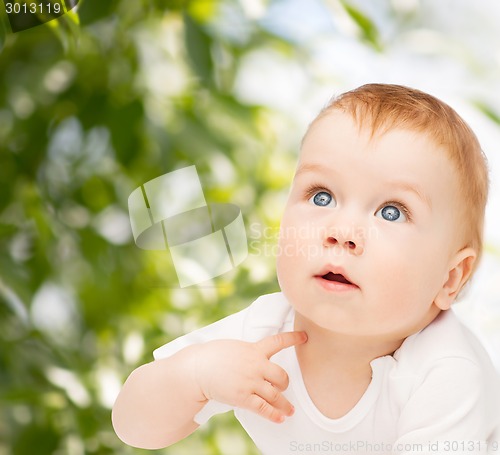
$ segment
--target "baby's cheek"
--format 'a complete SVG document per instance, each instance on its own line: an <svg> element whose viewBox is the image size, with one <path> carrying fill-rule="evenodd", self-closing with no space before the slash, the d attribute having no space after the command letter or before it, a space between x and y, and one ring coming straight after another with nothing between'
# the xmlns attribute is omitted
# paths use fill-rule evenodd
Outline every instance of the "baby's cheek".
<svg viewBox="0 0 500 455"><path fill-rule="evenodd" d="M277 259L277 269L278 277L282 277L290 273L290 270L293 266L293 255L290 254L294 247L288 240L282 240L281 238L278 244Z"/></svg>
<svg viewBox="0 0 500 455"><path fill-rule="evenodd" d="M404 256L393 251L390 249L383 249L375 255L370 254L369 267L370 280L373 286L375 286L379 293L384 293L389 295L398 293L403 289L407 289L409 285L413 280L414 276L414 264L412 259Z"/></svg>
<svg viewBox="0 0 500 455"><path fill-rule="evenodd" d="M375 273L375 277L373 281L378 296L378 300L388 302L392 307L395 316L400 313L403 315L413 311L417 311L417 303L423 301L427 300L428 289L432 284L428 282L428 275L417 258L413 258L402 260L395 258L383 262Z"/></svg>
<svg viewBox="0 0 500 455"><path fill-rule="evenodd" d="M280 241L278 251L277 266L278 268L278 273L280 270L287 273L291 273L296 266L298 255L299 246L296 240L292 239L285 239L287 240Z"/></svg>

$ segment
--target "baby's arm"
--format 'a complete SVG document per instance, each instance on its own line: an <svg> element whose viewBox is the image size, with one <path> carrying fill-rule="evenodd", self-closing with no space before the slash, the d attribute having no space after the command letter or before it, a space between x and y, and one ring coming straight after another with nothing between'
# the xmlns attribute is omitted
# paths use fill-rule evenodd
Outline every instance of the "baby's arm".
<svg viewBox="0 0 500 455"><path fill-rule="evenodd" d="M157 360L141 366L132 372L125 383L114 405L112 413L112 420L115 431L121 440L132 446L149 449L156 449L168 446L182 439L192 433L198 426L192 419L198 413L207 401L196 381L194 373L195 352L198 346L192 346L184 349L168 358Z"/></svg>
<svg viewBox="0 0 500 455"><path fill-rule="evenodd" d="M288 375L283 369L269 360L271 356L288 347L305 342L308 337L302 332L288 332L267 337L255 343L238 340L216 340L187 347L168 358L154 361L135 370L127 380L113 408L113 425L118 436L126 443L141 448L155 449L171 445L192 433L199 426L193 421L194 417L210 399L236 407L249 409L274 422L280 422L293 413L293 407L281 393L288 387Z"/></svg>

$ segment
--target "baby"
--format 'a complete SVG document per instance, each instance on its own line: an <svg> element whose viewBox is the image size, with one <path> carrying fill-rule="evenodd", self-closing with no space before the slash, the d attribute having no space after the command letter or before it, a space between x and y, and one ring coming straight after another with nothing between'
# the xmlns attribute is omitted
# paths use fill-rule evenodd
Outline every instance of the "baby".
<svg viewBox="0 0 500 455"><path fill-rule="evenodd" d="M119 437L130 445L152 449L166 447L186 437L215 414L232 410L263 455L309 454L484 453L499 451L500 388L496 371L480 343L457 319L450 307L476 268L481 254L483 221L488 188L487 165L476 136L452 108L426 93L398 85L368 84L337 97L314 119L303 140L298 166L281 225L277 271L281 292L260 297L245 310L170 342L154 352L155 361L137 368L128 378L113 408L113 425Z"/></svg>

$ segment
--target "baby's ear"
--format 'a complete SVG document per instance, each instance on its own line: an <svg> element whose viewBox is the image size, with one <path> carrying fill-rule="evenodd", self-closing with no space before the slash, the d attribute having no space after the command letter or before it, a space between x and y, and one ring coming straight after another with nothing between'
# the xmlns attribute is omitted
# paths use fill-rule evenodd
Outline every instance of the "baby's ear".
<svg viewBox="0 0 500 455"><path fill-rule="evenodd" d="M477 255L474 249L469 247L465 247L454 255L450 261L449 270L444 283L436 297L434 303L442 310L448 310L451 306L457 295L471 274Z"/></svg>

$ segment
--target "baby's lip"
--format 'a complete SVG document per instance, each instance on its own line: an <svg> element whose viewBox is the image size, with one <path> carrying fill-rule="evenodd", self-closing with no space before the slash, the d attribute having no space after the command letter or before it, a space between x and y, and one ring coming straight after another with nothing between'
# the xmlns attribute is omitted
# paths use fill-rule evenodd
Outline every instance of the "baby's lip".
<svg viewBox="0 0 500 455"><path fill-rule="evenodd" d="M351 279L347 274L347 273L342 267L329 264L324 267L321 270L315 277L320 277L332 281L353 285L359 287L356 283L354 283Z"/></svg>

